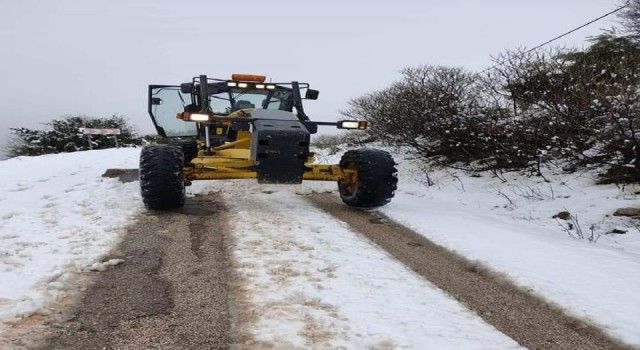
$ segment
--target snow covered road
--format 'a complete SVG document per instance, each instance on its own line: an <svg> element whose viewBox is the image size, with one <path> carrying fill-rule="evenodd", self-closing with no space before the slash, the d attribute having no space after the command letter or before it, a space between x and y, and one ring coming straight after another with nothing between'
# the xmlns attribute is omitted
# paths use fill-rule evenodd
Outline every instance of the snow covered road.
<svg viewBox="0 0 640 350"><path fill-rule="evenodd" d="M194 192L207 194L188 198L185 208L169 213L148 213L139 216L120 245L108 258L124 258L124 264L99 274L75 310L60 325L51 327L41 348L144 348L156 345L169 349L219 347L229 333L231 347L288 349L301 348L389 349L393 348L432 349L520 349L516 342L498 331L452 298L410 270L363 237L318 209L289 186L261 186L245 181L226 182L224 194L218 191L219 184L200 185ZM231 265L227 270L222 263L230 258Z"/></svg>

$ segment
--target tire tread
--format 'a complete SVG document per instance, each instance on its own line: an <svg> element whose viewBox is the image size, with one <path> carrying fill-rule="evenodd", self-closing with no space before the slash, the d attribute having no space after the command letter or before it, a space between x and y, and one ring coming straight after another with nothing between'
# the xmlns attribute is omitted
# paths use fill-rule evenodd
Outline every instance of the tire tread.
<svg viewBox="0 0 640 350"><path fill-rule="evenodd" d="M173 145L151 145L143 147L141 152L139 169L140 173L140 182L141 194L143 202L148 209L157 210L165 210L180 207L184 205L184 182L181 173L184 162L184 157L181 147Z"/></svg>
<svg viewBox="0 0 640 350"><path fill-rule="evenodd" d="M347 151L342 157L340 163L341 168L345 168L351 164L355 164L358 172L358 187L354 193L349 193L346 188L346 185L339 183L339 189L341 197L344 203L350 206L368 208L381 206L390 202L394 195L397 188L397 173L396 164L391 155L387 152L379 149L363 148L364 149L351 150Z"/></svg>

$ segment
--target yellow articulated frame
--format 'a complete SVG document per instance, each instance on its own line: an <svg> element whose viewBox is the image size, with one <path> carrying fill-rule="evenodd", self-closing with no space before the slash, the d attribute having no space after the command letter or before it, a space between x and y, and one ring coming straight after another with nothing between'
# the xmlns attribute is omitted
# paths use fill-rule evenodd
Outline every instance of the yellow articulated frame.
<svg viewBox="0 0 640 350"><path fill-rule="evenodd" d="M247 159L250 151L246 149L225 149L216 152L215 156L201 156L194 158L191 162L192 166L183 168L183 176L188 180L240 179L257 178L257 173L248 169L255 164L252 160ZM310 169L302 174L304 180L334 181L355 182L358 173L354 170L348 169L343 169L337 165L314 164L308 163L304 165ZM314 159L310 156L310 160Z"/></svg>
<svg viewBox="0 0 640 350"><path fill-rule="evenodd" d="M183 174L187 180L210 180L233 179L248 179L257 177L257 173L253 171L248 171L247 167L254 164L249 161L235 161L228 159L226 163L224 159L211 157L208 162L203 162L203 160L200 156L191 162L197 165L194 167L184 167ZM337 181L352 182L356 181L357 172L355 170L343 169L337 165L311 164L306 165L310 170L303 173L303 180L330 181ZM249 162L249 166L241 166L246 164ZM206 167L204 163L208 164Z"/></svg>
<svg viewBox="0 0 640 350"><path fill-rule="evenodd" d="M226 143L222 145L215 147L214 149L218 151L222 150L235 149L243 149L248 150L251 142L249 137L239 139L235 141Z"/></svg>
<svg viewBox="0 0 640 350"><path fill-rule="evenodd" d="M312 170L303 173L303 179L306 180L333 181L341 181L350 182L354 181L357 173L356 171L342 169L340 166L336 165L314 164L306 164L306 166Z"/></svg>
<svg viewBox="0 0 640 350"><path fill-rule="evenodd" d="M211 180L234 179L248 179L257 178L257 173L249 169L256 164L251 158L250 146L251 142L250 133L246 131L240 131L237 136L237 140L232 142L225 143L216 147L211 148L212 151L200 150L197 157L191 160L191 166L183 167L183 175L186 180ZM343 169L337 165L314 164L315 158L313 154L310 154L306 161L305 165L309 170L303 173L303 180L332 181L341 181L351 183L357 182L357 171L349 169Z"/></svg>

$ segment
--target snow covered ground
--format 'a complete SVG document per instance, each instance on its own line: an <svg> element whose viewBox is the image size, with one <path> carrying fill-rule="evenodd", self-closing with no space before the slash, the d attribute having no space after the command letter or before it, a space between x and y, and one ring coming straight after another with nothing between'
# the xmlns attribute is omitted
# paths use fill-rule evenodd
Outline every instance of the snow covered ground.
<svg viewBox="0 0 640 350"><path fill-rule="evenodd" d="M394 156L399 163L399 188L393 201L379 210L436 242L508 276L518 284L541 295L575 315L593 321L613 335L630 343L640 345L640 254L640 233L635 222L628 218L615 217L611 215L619 207L640 207L640 199L633 193L639 189L631 185L621 188L614 185L595 185L595 174L590 172L567 174L553 174L550 169L544 174L550 183L538 177L528 177L514 173L504 174L506 182L485 173L480 177L472 177L460 171L430 169L429 177L436 184L427 187L425 172L405 155L397 151ZM576 239L576 229L566 232L567 222L551 218L561 211L568 211L577 217L586 238ZM340 158L339 153L322 157L327 161L335 161ZM627 234L610 234L614 228L626 230ZM588 242L592 226L596 243Z"/></svg>
<svg viewBox="0 0 640 350"><path fill-rule="evenodd" d="M0 161L0 265L0 320L10 320L44 310L46 304L64 295L65 281L69 276L69 272L86 270L113 246L130 218L142 209L137 183L122 184L118 180L100 177L106 168L137 168L139 149L117 149L31 157L21 157Z"/></svg>
<svg viewBox="0 0 640 350"><path fill-rule="evenodd" d="M248 294L255 310L269 310L256 319L252 333L259 341L302 346L311 342L329 346L418 347L427 343L436 348L510 348L517 345L462 306L343 225L319 211L295 192L335 190L335 183L307 182L301 186L259 186L250 181L231 181L231 190L221 195L238 197L244 193L246 201L225 201L248 220L236 222L233 233L236 242L234 254L243 277L253 283ZM477 177L440 170L430 171L434 186L426 186L423 172L406 157L395 155L401 161L399 189L393 202L380 210L431 239L512 278L516 283L540 294L578 316L587 318L629 343L640 345L640 297L640 234L632 220L610 216L617 207L640 207L634 187L593 186L593 173L546 174L551 182L508 174L506 183L487 174ZM47 303L63 295L69 272L86 270L115 244L127 223L143 209L139 197L138 185L100 177L106 168L137 168L139 149L119 149L11 159L0 163L0 320L9 320L44 310ZM564 221L551 218L554 214L566 210L577 216L586 239L570 237ZM220 189L221 183L196 182L189 193ZM594 243L588 241L591 226L600 238ZM326 161L337 161L339 153L322 157ZM626 230L626 234L606 234L614 228ZM251 216L257 210L268 213L266 217Z"/></svg>

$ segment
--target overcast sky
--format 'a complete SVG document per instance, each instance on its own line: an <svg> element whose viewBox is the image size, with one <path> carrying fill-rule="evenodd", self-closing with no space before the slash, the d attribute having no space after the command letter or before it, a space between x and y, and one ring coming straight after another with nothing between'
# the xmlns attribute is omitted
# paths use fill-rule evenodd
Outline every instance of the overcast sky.
<svg viewBox="0 0 640 350"><path fill-rule="evenodd" d="M214 77L227 78L234 72L266 74L275 81L304 80L321 91L319 100L309 102L307 110L314 120L334 120L350 98L384 86L397 78L401 67L422 64L436 64L465 67L477 71L491 64L491 55L516 46L533 46L615 8L620 2L615 0L486 0L288 1L273 0L237 1L214 1L58 0L52 1L0 0L0 143L4 143L7 128L18 126L34 127L53 118L67 114L84 114L94 116L121 114L130 117L140 132L147 133L153 130L146 112L147 85L151 83L172 84L189 81L192 76L204 73ZM585 38L614 23L614 19L599 22L560 41L564 45L583 47Z"/></svg>

